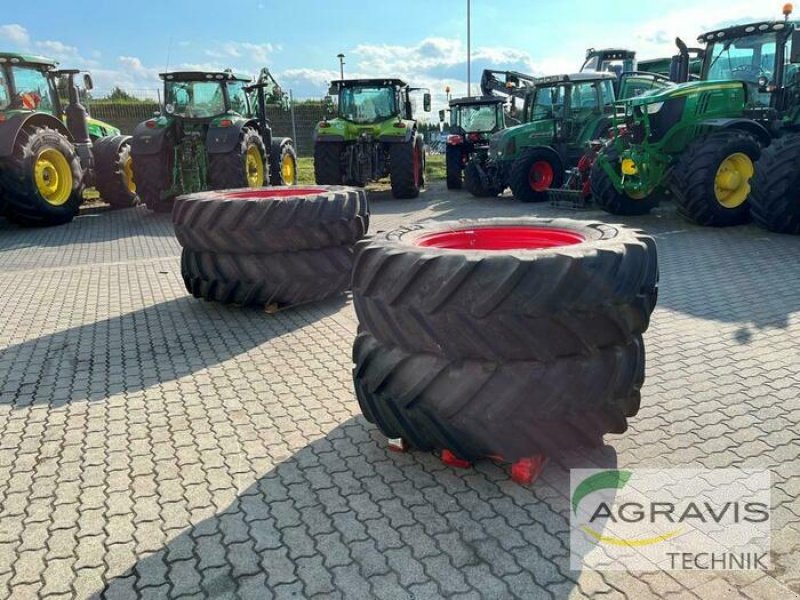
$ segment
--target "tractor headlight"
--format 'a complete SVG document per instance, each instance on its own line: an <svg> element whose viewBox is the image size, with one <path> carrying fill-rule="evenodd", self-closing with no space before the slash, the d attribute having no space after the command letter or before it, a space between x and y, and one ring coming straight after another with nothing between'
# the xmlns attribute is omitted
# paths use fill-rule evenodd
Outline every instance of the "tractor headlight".
<svg viewBox="0 0 800 600"><path fill-rule="evenodd" d="M664 106L664 102L659 102L645 105L646 111L649 115L653 115L658 113Z"/></svg>

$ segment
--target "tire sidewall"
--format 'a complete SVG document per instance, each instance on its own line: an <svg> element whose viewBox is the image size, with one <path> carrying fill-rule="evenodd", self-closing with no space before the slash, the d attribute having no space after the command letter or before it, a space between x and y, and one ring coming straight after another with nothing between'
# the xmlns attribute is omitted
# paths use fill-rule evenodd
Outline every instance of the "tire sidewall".
<svg viewBox="0 0 800 600"><path fill-rule="evenodd" d="M53 129L45 128L37 128L31 133L30 142L24 150L25 154L23 162L24 176L26 184L32 193L36 195L37 204L40 208L40 213L46 215L45 220L59 223L71 220L77 213L82 200L81 193L83 186L83 174L76 150L63 134ZM35 163L40 153L48 149L55 149L63 155L69 165L72 176L72 187L70 196L64 204L57 206L49 204L39 191L35 182Z"/></svg>
<svg viewBox="0 0 800 600"><path fill-rule="evenodd" d="M548 200L548 193L544 191L536 191L531 188L529 181L531 167L538 162L548 162L553 171L553 180L550 187L555 188L561 187L563 180L563 169L561 162L553 151L543 148L533 148L527 150L515 160L510 179L511 186L514 197L522 202L542 202Z"/></svg>

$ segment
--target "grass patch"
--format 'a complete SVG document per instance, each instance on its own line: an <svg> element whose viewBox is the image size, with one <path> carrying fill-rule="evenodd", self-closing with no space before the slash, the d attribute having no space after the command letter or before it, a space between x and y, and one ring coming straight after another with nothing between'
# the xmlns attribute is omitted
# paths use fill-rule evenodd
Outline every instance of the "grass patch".
<svg viewBox="0 0 800 600"><path fill-rule="evenodd" d="M444 180L446 176L445 167L445 159L443 155L431 155L426 157L426 181ZM315 184L314 178L313 157L298 157L298 184Z"/></svg>

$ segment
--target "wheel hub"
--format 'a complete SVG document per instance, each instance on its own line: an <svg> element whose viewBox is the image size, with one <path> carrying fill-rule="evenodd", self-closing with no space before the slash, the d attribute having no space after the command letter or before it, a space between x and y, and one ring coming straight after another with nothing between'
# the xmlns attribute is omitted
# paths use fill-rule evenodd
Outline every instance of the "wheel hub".
<svg viewBox="0 0 800 600"><path fill-rule="evenodd" d="M750 193L750 179L754 173L753 161L745 153L736 153L727 157L720 165L714 179L714 190L716 199L721 206L730 209L736 208L745 202Z"/></svg>

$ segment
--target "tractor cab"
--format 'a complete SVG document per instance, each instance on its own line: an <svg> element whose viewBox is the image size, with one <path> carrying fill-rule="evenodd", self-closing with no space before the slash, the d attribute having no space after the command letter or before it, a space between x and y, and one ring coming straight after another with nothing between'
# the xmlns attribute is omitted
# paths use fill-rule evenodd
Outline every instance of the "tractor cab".
<svg viewBox="0 0 800 600"><path fill-rule="evenodd" d="M222 72L202 72L196 71L165 73L159 74L164 83L165 113L170 116L187 119L212 119L230 112L245 116L253 112L246 89L251 80L249 77L235 74L230 70Z"/></svg>
<svg viewBox="0 0 800 600"><path fill-rule="evenodd" d="M341 80L331 82L329 94L338 96L338 117L346 121L359 125L368 125L380 123L389 119L413 119L413 108L411 98L412 92L421 90L421 88L411 88L404 81L397 79L360 79L356 80ZM429 93L424 93L424 111L430 111L431 98Z"/></svg>
<svg viewBox="0 0 800 600"><path fill-rule="evenodd" d="M55 61L42 57L9 53L0 53L0 111L4 112L17 110L45 112L55 116L60 116L61 110L58 97L54 83L54 75L57 65Z"/></svg>
<svg viewBox="0 0 800 600"><path fill-rule="evenodd" d="M449 104L449 111L450 115L449 126L451 133L467 136L473 141L478 141L483 138L488 139L488 135L505 128L505 99L492 97L466 97L451 100Z"/></svg>
<svg viewBox="0 0 800 600"><path fill-rule="evenodd" d="M636 52L631 50L610 48L602 49L597 49L591 48L586 51L586 58L580 70L582 72L610 72L619 76L625 72L632 72L637 70Z"/></svg>

